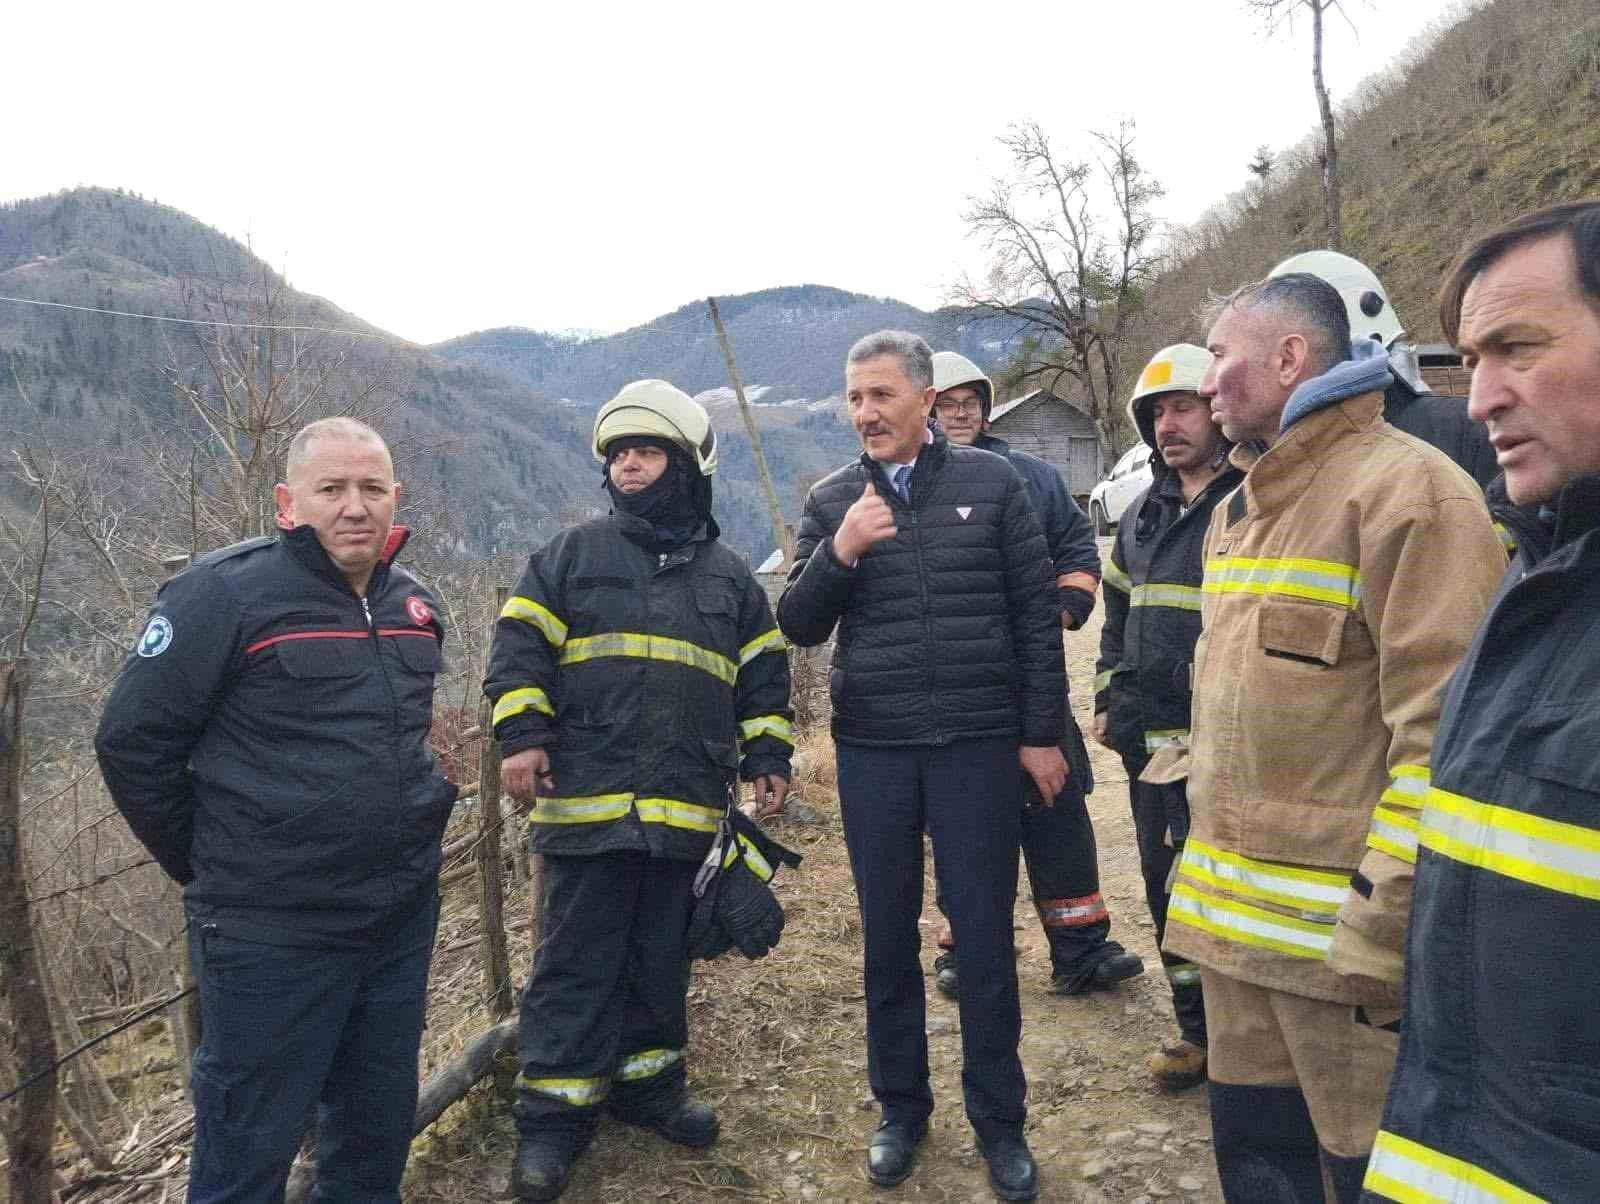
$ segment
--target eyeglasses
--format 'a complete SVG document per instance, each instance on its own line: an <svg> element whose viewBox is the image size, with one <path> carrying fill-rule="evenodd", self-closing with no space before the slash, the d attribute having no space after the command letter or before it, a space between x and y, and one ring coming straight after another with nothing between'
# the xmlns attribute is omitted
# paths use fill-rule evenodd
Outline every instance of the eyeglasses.
<svg viewBox="0 0 1600 1204"><path fill-rule="evenodd" d="M981 413L981 401L974 399L963 399L958 401L947 401L941 400L936 402L935 409L942 416L957 416Z"/></svg>

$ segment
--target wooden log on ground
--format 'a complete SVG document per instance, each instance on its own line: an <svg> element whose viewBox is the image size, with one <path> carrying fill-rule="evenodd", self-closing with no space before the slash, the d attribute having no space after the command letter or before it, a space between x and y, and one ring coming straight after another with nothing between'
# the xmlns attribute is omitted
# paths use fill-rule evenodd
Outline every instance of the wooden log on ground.
<svg viewBox="0 0 1600 1204"><path fill-rule="evenodd" d="M416 1135L437 1120L447 1108L464 1097L474 1085L489 1074L498 1055L515 1047L518 1022L516 1016L501 1022L473 1039L457 1059L429 1078L420 1089L413 1130Z"/></svg>

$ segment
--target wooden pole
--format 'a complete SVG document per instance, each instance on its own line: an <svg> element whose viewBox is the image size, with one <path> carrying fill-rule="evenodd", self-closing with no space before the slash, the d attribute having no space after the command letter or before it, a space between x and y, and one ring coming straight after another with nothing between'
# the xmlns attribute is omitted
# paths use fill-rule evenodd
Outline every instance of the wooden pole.
<svg viewBox="0 0 1600 1204"><path fill-rule="evenodd" d="M708 296L707 303L734 390L756 463L759 479L766 497L778 547L782 550L785 566L793 558L793 532L783 520L780 504L766 464L760 439L743 388L731 347L714 298Z"/></svg>
<svg viewBox="0 0 1600 1204"><path fill-rule="evenodd" d="M58 1076L54 1068L57 1048L30 908L21 821L22 772L24 757L24 703L29 681L28 661L19 658L0 666L0 985L10 1022L14 1066L20 1081L40 1074L5 1111L4 1124L9 1154L7 1177L11 1204L50 1204L54 1197L55 1179L52 1150L57 1118Z"/></svg>
<svg viewBox="0 0 1600 1204"><path fill-rule="evenodd" d="M492 733L492 705L486 697L480 703L479 730L484 733L480 747L478 798L478 842L475 853L480 892L480 952L486 1000L491 1014L499 1021L510 1014L513 996L504 915L504 890L501 848L501 790L499 749ZM491 631L510 594L504 586L495 589L489 624Z"/></svg>

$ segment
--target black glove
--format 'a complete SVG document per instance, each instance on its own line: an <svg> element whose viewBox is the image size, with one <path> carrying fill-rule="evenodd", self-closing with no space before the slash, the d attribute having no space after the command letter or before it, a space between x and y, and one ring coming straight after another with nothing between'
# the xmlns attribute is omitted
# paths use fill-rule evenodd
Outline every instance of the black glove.
<svg viewBox="0 0 1600 1204"><path fill-rule="evenodd" d="M784 926L784 912L771 888L746 868L741 859L723 876L716 906L717 922L745 957L755 959L765 956L778 942Z"/></svg>

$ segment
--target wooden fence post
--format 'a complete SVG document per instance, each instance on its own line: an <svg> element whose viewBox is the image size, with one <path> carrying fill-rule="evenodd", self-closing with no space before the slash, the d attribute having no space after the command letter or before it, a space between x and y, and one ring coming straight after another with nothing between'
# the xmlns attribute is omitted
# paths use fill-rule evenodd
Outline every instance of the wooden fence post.
<svg viewBox="0 0 1600 1204"><path fill-rule="evenodd" d="M39 1075L6 1110L5 1127L10 1156L7 1177L11 1204L50 1204L55 1195L55 1175L52 1155L57 1116L57 1047L30 909L21 818L22 771L25 756L24 703L29 680L28 662L19 658L0 665L0 984L10 1017L13 1064L20 1081Z"/></svg>
<svg viewBox="0 0 1600 1204"><path fill-rule="evenodd" d="M504 886L502 873L501 834L502 823L500 757L493 731L492 703L485 697L480 703L478 727L482 734L479 765L479 832L476 855L480 892L480 951L486 1000L491 1014L497 1021L506 1017L511 1010L513 995L504 914ZM510 591L501 585L494 591L490 630L506 604Z"/></svg>

